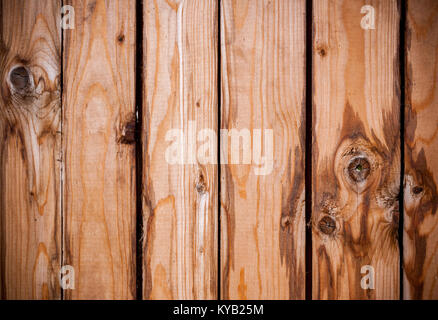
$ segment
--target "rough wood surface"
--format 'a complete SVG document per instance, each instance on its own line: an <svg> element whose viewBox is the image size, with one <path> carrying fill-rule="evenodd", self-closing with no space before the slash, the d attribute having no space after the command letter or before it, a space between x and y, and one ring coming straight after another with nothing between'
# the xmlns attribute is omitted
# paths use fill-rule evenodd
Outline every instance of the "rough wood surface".
<svg viewBox="0 0 438 320"><path fill-rule="evenodd" d="M221 64L222 82L221 129L249 130L252 141L252 148L246 149L240 144L240 164L232 164L233 148L231 138L224 139L221 144L221 153L228 163L221 166L221 296L225 299L305 299L305 224L304 201L305 71L305 1L240 1L222 0L221 5ZM254 161L256 139L262 140L262 155L267 156L270 151L273 161L272 171L264 175L256 175L256 169L260 167ZM265 129L273 129L273 145L268 146ZM252 151L251 163L244 164L243 160ZM261 137L253 136L254 129L262 129Z"/></svg>
<svg viewBox="0 0 438 320"><path fill-rule="evenodd" d="M0 0L0 299L135 299L139 270L143 270L143 299L304 299L306 278L305 208L305 140L306 120L312 131L312 220L308 226L312 236L312 266L312 299L398 299L400 294L399 211L401 154L400 149L400 25L401 5L407 3L405 86L404 168L403 299L438 299L438 78L438 2L434 0L313 0L312 35L312 84L312 119L306 119L306 0ZM74 267L74 289L61 290L58 273L62 264ZM61 5L71 5L75 10L75 29L60 30ZM143 77L141 121L142 131L137 131L135 74ZM136 68L136 32L143 32L141 68ZM136 200L141 200L144 230L136 230ZM136 137L141 137L143 168L136 168ZM375 26L364 30L364 18L374 8ZM137 266L136 250L139 241L143 248L141 265ZM143 14L143 30L137 29L136 14ZM141 199L137 199L136 179L141 179ZM218 235L218 217L222 227Z"/></svg>
<svg viewBox="0 0 438 320"><path fill-rule="evenodd" d="M143 196L144 234L143 299L215 299L217 295L217 203L218 178L216 162L217 158L217 137L210 137L210 152L214 163L201 161L199 154L203 143L199 139L199 130L210 129L217 134L217 0L152 0L144 2L144 85L142 141L144 146L143 159L144 165ZM172 129L183 130L185 145L169 138ZM167 161L166 154L174 146L181 149L175 163ZM179 160L184 155L184 164Z"/></svg>
<svg viewBox="0 0 438 320"><path fill-rule="evenodd" d="M313 5L314 13L313 64L313 92L313 206L312 219L313 241L313 299L399 299L398 199L400 175L400 114L398 43L400 10L397 1L355 1L314 0ZM364 30L361 26L363 15L360 8L367 3L375 8L375 29ZM364 266L374 267L374 289L363 289L361 283L362 277L370 275L369 271L361 272Z"/></svg>
<svg viewBox="0 0 438 320"><path fill-rule="evenodd" d="M75 0L65 2L75 8L75 30L64 29L64 49L63 134L63 147L65 164L64 187L64 259L63 264L73 266L75 271L75 290L64 290L66 299L131 299L135 297L136 280L135 273L136 266L135 259L136 238L135 223L135 146L134 141L135 115L135 2L122 0L107 1Z"/></svg>
<svg viewBox="0 0 438 320"><path fill-rule="evenodd" d="M30 1L2 0L0 4L0 212L0 298L5 299L59 299L60 295L58 276L61 255L60 226L60 140L60 92L61 38L57 20L59 9L59 1L36 0Z"/></svg>
<svg viewBox="0 0 438 320"><path fill-rule="evenodd" d="M407 57L406 80L405 167L404 204L405 208L404 227L404 299L438 299L438 195L437 191L438 173L438 100L437 82L438 70L438 2L431 0L408 1L407 14L406 53Z"/></svg>

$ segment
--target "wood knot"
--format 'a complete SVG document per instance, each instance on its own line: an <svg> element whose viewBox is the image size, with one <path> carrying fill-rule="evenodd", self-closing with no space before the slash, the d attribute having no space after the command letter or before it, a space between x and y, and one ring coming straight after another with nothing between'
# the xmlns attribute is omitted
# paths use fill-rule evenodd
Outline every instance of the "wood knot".
<svg viewBox="0 0 438 320"><path fill-rule="evenodd" d="M204 177L202 173L202 171L199 175L195 185L195 187L198 193L203 194L206 192L207 188Z"/></svg>
<svg viewBox="0 0 438 320"><path fill-rule="evenodd" d="M322 57L325 57L327 53L327 50L325 46L318 46L316 49L317 53Z"/></svg>
<svg viewBox="0 0 438 320"><path fill-rule="evenodd" d="M416 195L417 195L423 192L424 191L423 187L419 186L415 186L414 188L413 186L412 192Z"/></svg>
<svg viewBox="0 0 438 320"><path fill-rule="evenodd" d="M22 91L26 91L30 86L30 76L29 72L25 67L21 66L13 69L10 73L10 81L15 90L19 92Z"/></svg>
<svg viewBox="0 0 438 320"><path fill-rule="evenodd" d="M136 135L136 121L134 117L133 117L124 124L122 128L122 132L121 136L119 140L119 143L124 144L133 144L135 143Z"/></svg>
<svg viewBox="0 0 438 320"><path fill-rule="evenodd" d="M336 227L336 223L334 219L328 216L325 216L319 221L318 226L321 232L328 235L332 234L335 231Z"/></svg>
<svg viewBox="0 0 438 320"><path fill-rule="evenodd" d="M371 166L369 162L366 158L362 157L359 157L355 158L349 163L348 168L348 172L351 179L355 182L361 182L365 180L366 180L369 175L371 170Z"/></svg>
<svg viewBox="0 0 438 320"><path fill-rule="evenodd" d="M124 34L119 34L117 38L118 43L120 43L120 44L124 42L125 38Z"/></svg>
<svg viewBox="0 0 438 320"><path fill-rule="evenodd" d="M291 224L291 217L288 215L286 215L281 218L281 225L282 229L288 229Z"/></svg>

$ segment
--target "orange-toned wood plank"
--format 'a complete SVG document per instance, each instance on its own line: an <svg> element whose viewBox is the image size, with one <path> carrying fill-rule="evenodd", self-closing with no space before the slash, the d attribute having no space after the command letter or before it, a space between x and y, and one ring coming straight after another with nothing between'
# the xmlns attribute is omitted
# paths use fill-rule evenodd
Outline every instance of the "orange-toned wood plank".
<svg viewBox="0 0 438 320"><path fill-rule="evenodd" d="M312 228L313 232L313 284L312 293L314 299L399 299L399 262L398 225L399 215L398 202L400 179L400 80L398 55L400 7L397 0L379 1L347 0L342 1L326 0L314 0L313 5L314 32L313 45L313 158L312 162L313 178L312 184L313 196ZM370 15L369 10L362 10L365 5L373 6L375 18L374 29L363 28L372 25L371 21L363 21L365 14Z"/></svg>
<svg viewBox="0 0 438 320"><path fill-rule="evenodd" d="M217 0L149 0L144 2L144 76L143 121L143 192L144 232L143 299L217 299L217 194L218 188L217 161L217 33ZM181 148L175 162L166 160L166 153L174 147ZM173 139L172 130L183 130L185 144ZM207 156L212 156L212 161L203 158L202 147L209 144ZM209 138L198 136L205 128L214 136ZM195 149L189 149L192 142ZM185 157L180 162L182 153Z"/></svg>
<svg viewBox="0 0 438 320"><path fill-rule="evenodd" d="M75 271L75 290L64 290L65 299L135 299L136 282L135 271L136 229L135 220L135 145L134 141L135 113L135 2L122 0L105 1L73 0L65 2L75 8L75 29L64 29L64 49L63 134L63 144L65 164L64 187L64 265L71 265Z"/></svg>
<svg viewBox="0 0 438 320"><path fill-rule="evenodd" d="M60 1L37 0L33 1L1 0L0 5L0 203L0 298L5 299L60 299L60 290L58 277L61 255L60 223L61 215L60 161L61 155L60 110L61 34L57 23L60 6Z"/></svg>
<svg viewBox="0 0 438 320"><path fill-rule="evenodd" d="M304 204L305 192L304 185L305 105L305 1L223 0L221 4L221 66L222 82L221 129L227 129L229 134L221 143L221 153L227 162L221 166L221 297L225 299L305 299L305 219ZM233 128L245 136L245 129L250 147L243 145L245 138L241 138L238 147L233 147ZM258 159L258 154L265 157L264 166ZM272 140L268 139L270 129L272 134ZM236 150L241 154L234 155L232 150ZM261 152L256 151L259 144Z"/></svg>
<svg viewBox="0 0 438 320"><path fill-rule="evenodd" d="M409 0L407 10L406 53L407 60L406 69L405 174L404 197L405 214L404 219L404 299L438 299L438 195L437 191L438 175L438 92L437 88L438 64L438 2L430 0Z"/></svg>

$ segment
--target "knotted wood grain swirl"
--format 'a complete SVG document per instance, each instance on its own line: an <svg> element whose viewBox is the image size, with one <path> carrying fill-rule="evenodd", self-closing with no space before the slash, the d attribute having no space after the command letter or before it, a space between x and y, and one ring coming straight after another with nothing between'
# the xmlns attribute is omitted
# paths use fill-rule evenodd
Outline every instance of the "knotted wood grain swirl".
<svg viewBox="0 0 438 320"><path fill-rule="evenodd" d="M397 1L377 1L372 3L376 18L375 29L363 30L361 25L363 1L352 1L314 0L313 77L314 88L313 105L313 197L312 228L313 232L313 299L397 299L399 295L399 259L398 234L399 212L398 204L400 175L400 103L398 47L400 9ZM361 283L369 267L373 267L374 286L368 288Z"/></svg>
<svg viewBox="0 0 438 320"><path fill-rule="evenodd" d="M60 167L61 159L60 128L60 32L58 16L60 5L59 1L28 1L2 0L0 4L0 246L0 294L3 299L56 299L60 297L58 274L60 263Z"/></svg>
<svg viewBox="0 0 438 320"><path fill-rule="evenodd" d="M438 60L438 2L429 0L408 1L406 49L407 59L406 82L406 114L405 137L405 166L404 199L405 212L404 221L404 295L404 299L438 299L438 168L438 99L437 92Z"/></svg>

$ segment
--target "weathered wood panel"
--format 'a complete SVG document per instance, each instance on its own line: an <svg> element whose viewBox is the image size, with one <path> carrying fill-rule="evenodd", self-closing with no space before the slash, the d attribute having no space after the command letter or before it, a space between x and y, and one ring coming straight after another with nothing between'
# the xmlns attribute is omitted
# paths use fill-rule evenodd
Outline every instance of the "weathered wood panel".
<svg viewBox="0 0 438 320"><path fill-rule="evenodd" d="M404 299L438 299L438 195L437 191L438 173L438 92L437 88L438 64L438 2L430 0L408 1L407 16L407 22L406 53L407 57L406 80L405 169L404 204L405 208L404 223Z"/></svg>
<svg viewBox="0 0 438 320"><path fill-rule="evenodd" d="M225 299L305 299L305 223L304 200L305 81L305 1L239 1L223 0L221 7L221 66L222 82L221 129L227 129L230 134L221 141L222 164L221 169L221 296ZM242 136L239 141L244 144L233 145L236 134L232 129L238 130ZM272 141L267 130L272 130ZM264 166L260 158L260 153L264 158Z"/></svg>
<svg viewBox="0 0 438 320"><path fill-rule="evenodd" d="M5 299L59 299L60 293L58 278L61 254L60 220L61 216L60 197L60 130L60 110L61 33L56 20L60 9L59 1L37 0L33 1L1 0L0 5L0 195L0 298Z"/></svg>
<svg viewBox="0 0 438 320"><path fill-rule="evenodd" d="M217 160L217 16L217 0L184 0L178 1L162 0L144 1L144 85L142 141L144 146L143 159L144 165L143 192L144 238L143 299L213 299L217 297L217 193L218 189ZM203 129L209 129L210 135L202 136Z"/></svg>
<svg viewBox="0 0 438 320"><path fill-rule="evenodd" d="M397 1L315 0L313 4L314 33L313 44L313 119L313 210L312 214L313 236L313 299L399 299L398 199L400 175L400 107L398 46L400 9ZM375 11L375 29L363 29L361 7L370 3ZM374 269L374 289L363 289L361 284L372 285L365 277L371 276Z"/></svg>
<svg viewBox="0 0 438 320"><path fill-rule="evenodd" d="M64 49L63 134L63 147L65 163L64 190L64 265L72 265L75 270L75 290L65 290L65 299L130 299L135 297L136 280L135 273L135 250L136 246L135 217L135 150L134 138L135 118L135 1L116 0L112 1L87 1L65 1L75 9L75 30L64 29Z"/></svg>

